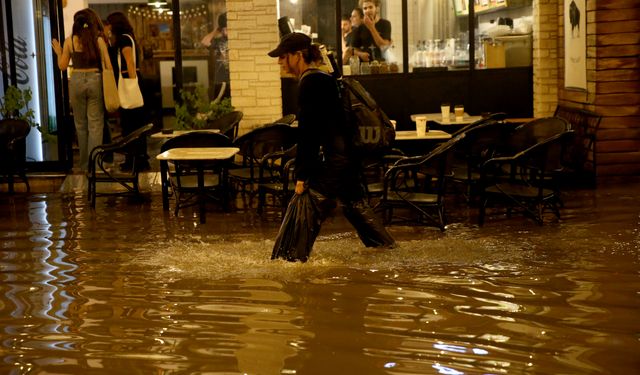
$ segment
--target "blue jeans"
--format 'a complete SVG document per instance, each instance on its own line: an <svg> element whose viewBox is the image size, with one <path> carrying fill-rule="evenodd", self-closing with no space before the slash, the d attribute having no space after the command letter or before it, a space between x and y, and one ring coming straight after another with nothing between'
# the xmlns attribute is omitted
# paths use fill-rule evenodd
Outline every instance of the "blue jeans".
<svg viewBox="0 0 640 375"><path fill-rule="evenodd" d="M95 147L102 144L104 123L104 105L101 72L82 72L74 71L71 76L69 88L70 94L70 101L73 112L74 122L78 140L80 157L79 160L79 168L84 171L88 169L89 155L90 151Z"/></svg>

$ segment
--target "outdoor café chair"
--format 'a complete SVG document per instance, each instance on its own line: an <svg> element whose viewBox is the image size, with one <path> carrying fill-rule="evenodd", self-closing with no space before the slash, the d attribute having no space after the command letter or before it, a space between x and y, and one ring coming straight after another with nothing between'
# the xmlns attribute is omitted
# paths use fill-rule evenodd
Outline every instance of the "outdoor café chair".
<svg viewBox="0 0 640 375"><path fill-rule="evenodd" d="M466 136L457 143L454 150L453 173L451 181L464 187L464 195L468 202L472 202L477 195L477 185L480 178L480 167L485 161L499 153L500 153L510 130L512 130L512 125L494 120L490 120L458 132L457 135L463 134Z"/></svg>
<svg viewBox="0 0 640 375"><path fill-rule="evenodd" d="M278 123L290 125L294 123L296 119L296 115L294 114L288 114L272 122L274 123Z"/></svg>
<svg viewBox="0 0 640 375"><path fill-rule="evenodd" d="M283 217L290 199L295 190L295 177L294 170L297 145L294 146L284 151L277 151L266 155L261 159L259 167L257 192L258 196L257 214L263 215L267 207L275 207ZM269 203L269 196L272 203Z"/></svg>
<svg viewBox="0 0 640 375"><path fill-rule="evenodd" d="M202 168L204 172L204 187L208 198L225 203L229 193L222 182L225 177L225 162L211 160L203 163L187 160L161 160L161 168L163 177L163 206L167 209L170 195L175 196L175 204L174 215L178 215L179 210L199 203L201 190L198 184L198 168ZM232 147L232 142L228 137L222 134L203 131L196 131L177 136L167 140L161 147L161 153L174 148L201 148Z"/></svg>
<svg viewBox="0 0 640 375"><path fill-rule="evenodd" d="M148 124L140 128L125 136L121 137L110 143L97 146L90 152L87 178L88 176L88 195L91 207L95 209L96 199L98 195L127 195L140 196L139 184L140 164L136 160L145 156L138 154L136 144L150 133L153 128L153 124ZM129 157L132 161L132 168L129 172L110 167L106 160L113 160L113 153L120 153ZM124 190L119 190L97 193L97 183L112 184L116 184L124 188Z"/></svg>
<svg viewBox="0 0 640 375"><path fill-rule="evenodd" d="M31 129L30 124L26 121L14 119L4 119L0 125L0 176L7 181L9 194L14 192L14 184L16 176L20 178L26 186L26 191L29 192L30 188L26 172L25 160L26 138Z"/></svg>
<svg viewBox="0 0 640 375"><path fill-rule="evenodd" d="M486 161L481 167L480 196L481 203L479 211L478 222L481 227L485 221L487 206L501 206L506 208L507 217L511 217L513 211L518 211L531 218L539 224L543 225L543 217L545 209L550 208L559 220L562 203L556 178L563 168L563 158L568 146L572 141L574 134L573 130L567 130L543 139L509 156L497 156Z"/></svg>
<svg viewBox="0 0 640 375"><path fill-rule="evenodd" d="M238 164L230 168L229 173L230 182L235 192L241 194L244 208L251 208L253 205L253 199L257 192L257 185L259 173L259 167L263 158L267 155L276 152L281 152L289 149L297 143L297 128L284 124L266 124L266 125L256 128L234 140L234 146L239 148L239 154L241 158Z"/></svg>
<svg viewBox="0 0 640 375"><path fill-rule="evenodd" d="M400 159L385 172L383 193L380 201L376 206L376 211L383 213L383 219L386 224L392 224L398 222L437 226L441 231L445 230L446 221L445 212L445 203L446 181L451 173L452 156L455 145L464 137L464 133L440 145L426 155L408 157ZM395 212L402 211L410 216L400 216Z"/></svg>
<svg viewBox="0 0 640 375"><path fill-rule="evenodd" d="M233 111L214 120L208 121L205 127L207 129L218 129L220 133L226 135L230 140L234 140L238 137L239 124L243 117L243 112L239 111Z"/></svg>
<svg viewBox="0 0 640 375"><path fill-rule="evenodd" d="M364 162L363 175L362 173L363 184L368 202L372 204L373 200L380 197L384 189L384 176L387 170L397 161L407 156L401 149L393 148L377 159Z"/></svg>

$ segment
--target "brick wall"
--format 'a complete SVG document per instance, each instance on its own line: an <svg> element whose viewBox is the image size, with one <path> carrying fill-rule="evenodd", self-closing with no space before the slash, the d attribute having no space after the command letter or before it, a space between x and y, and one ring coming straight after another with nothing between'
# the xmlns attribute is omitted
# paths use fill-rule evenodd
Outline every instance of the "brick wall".
<svg viewBox="0 0 640 375"><path fill-rule="evenodd" d="M558 0L533 0L533 75L534 117L542 117L552 115L557 104L558 96L558 72L561 67L558 61L558 48L560 41L558 34Z"/></svg>
<svg viewBox="0 0 640 375"><path fill-rule="evenodd" d="M640 58L640 0L586 0L587 48L587 92L564 89L563 65L564 53L564 43L559 44L558 65L560 76L558 83L558 102L563 105L591 110L603 116L597 135L597 174L600 182L623 179L633 176L640 176ZM557 0L559 41L563 40L564 36L563 0Z"/></svg>
<svg viewBox="0 0 640 375"><path fill-rule="evenodd" d="M534 24L534 117L552 115L556 104L590 110L603 116L597 136L597 171L599 182L640 175L640 59L640 0L586 0L587 50L587 91L564 89L564 0L533 0Z"/></svg>
<svg viewBox="0 0 640 375"><path fill-rule="evenodd" d="M229 59L232 105L245 114L240 125L240 134L244 133L255 127L281 117L282 111L280 72L276 59L267 56L267 52L274 48L278 44L279 38L277 23L277 0L227 0L227 9L229 40Z"/></svg>

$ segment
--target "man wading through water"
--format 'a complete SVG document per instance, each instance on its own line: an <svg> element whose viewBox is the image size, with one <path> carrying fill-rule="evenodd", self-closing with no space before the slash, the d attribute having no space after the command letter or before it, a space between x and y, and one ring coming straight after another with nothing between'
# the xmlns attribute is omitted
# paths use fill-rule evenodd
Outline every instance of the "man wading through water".
<svg viewBox="0 0 640 375"><path fill-rule="evenodd" d="M291 33L283 37L277 48L269 52L269 56L278 58L278 63L284 72L295 75L299 80L298 93L298 128L299 134L295 167L296 182L295 193L301 196L308 188L319 193L324 197L313 194L321 223L334 206L336 198L343 206L344 215L354 227L365 246L395 248L395 242L384 227L381 220L373 211L366 201L363 187L361 183L361 165L357 156L353 154L353 146L351 132L346 124L345 115L336 80L329 74L318 69L323 60L319 46L311 43L311 39L307 35L300 33ZM306 256L294 258L274 252L274 257L282 257L291 260L306 260ZM310 237L309 252L312 246L315 235Z"/></svg>

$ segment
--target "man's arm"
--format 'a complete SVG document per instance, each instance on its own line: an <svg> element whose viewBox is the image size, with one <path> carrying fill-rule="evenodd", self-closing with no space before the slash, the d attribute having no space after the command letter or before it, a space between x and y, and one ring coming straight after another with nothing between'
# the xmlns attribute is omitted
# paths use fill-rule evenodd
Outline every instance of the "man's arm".
<svg viewBox="0 0 640 375"><path fill-rule="evenodd" d="M376 23L368 17L366 15L364 18L364 24L367 28L371 34L375 44L382 50L386 49L387 47L391 45L391 40L390 36L391 32L391 26L388 20L380 19L378 22L382 32L381 34L376 27Z"/></svg>

